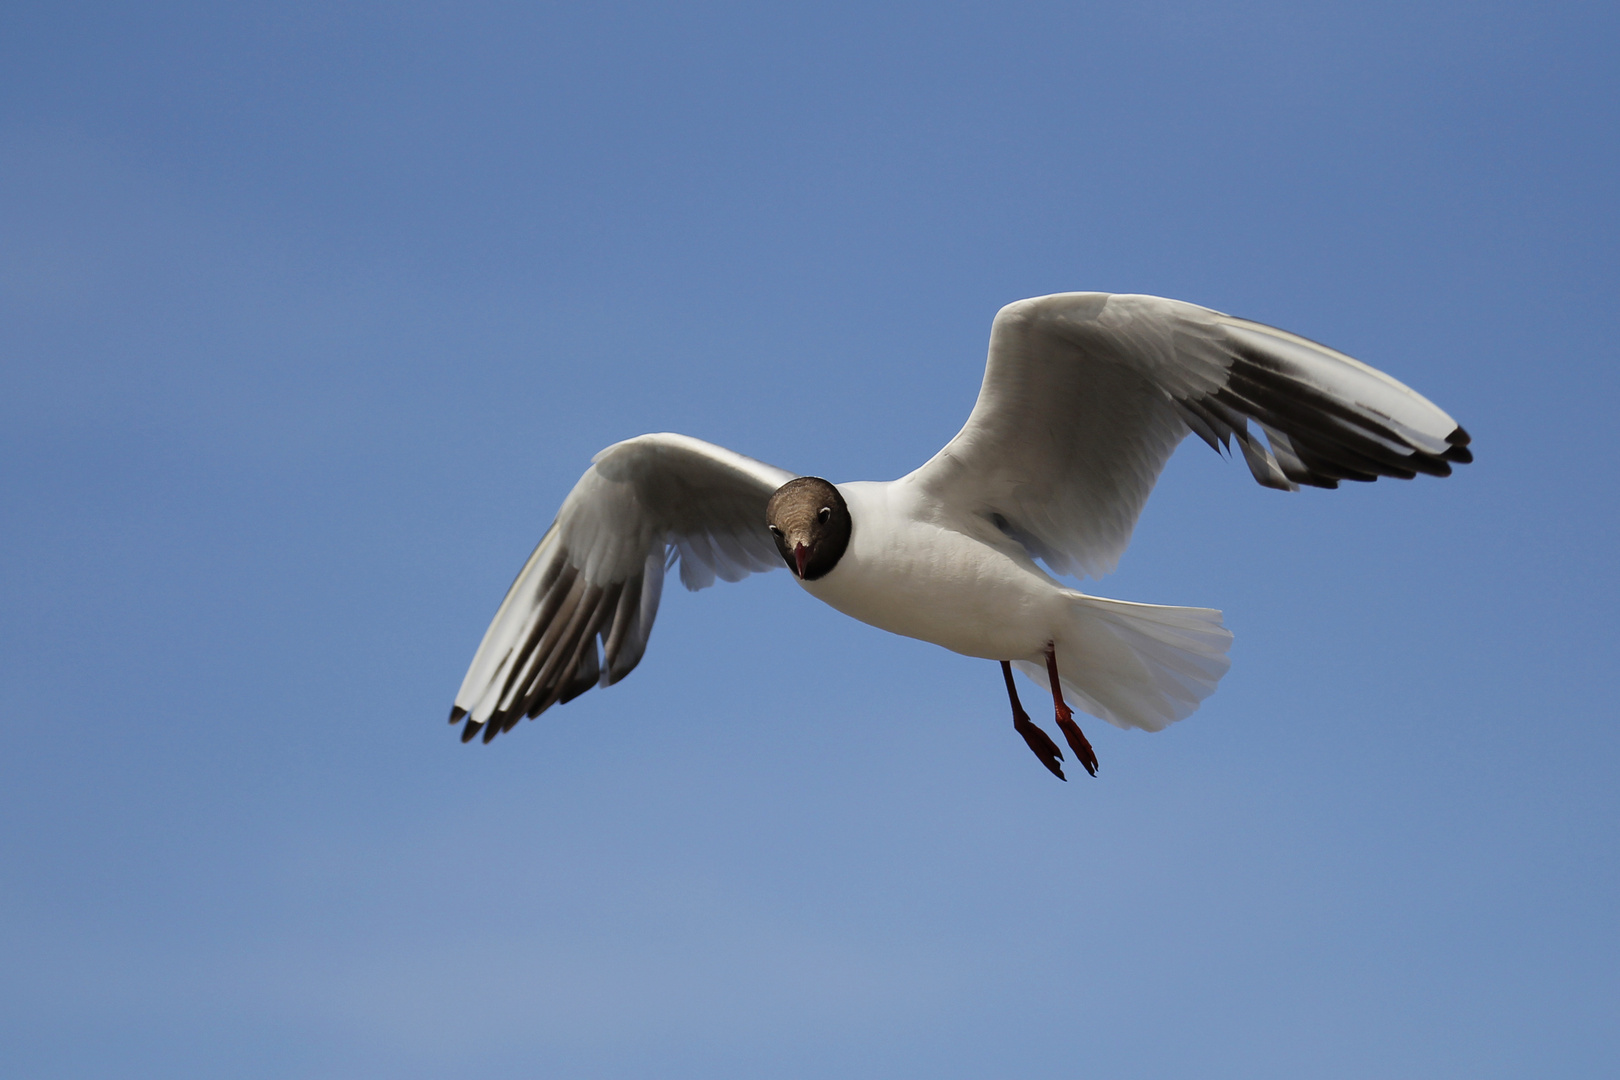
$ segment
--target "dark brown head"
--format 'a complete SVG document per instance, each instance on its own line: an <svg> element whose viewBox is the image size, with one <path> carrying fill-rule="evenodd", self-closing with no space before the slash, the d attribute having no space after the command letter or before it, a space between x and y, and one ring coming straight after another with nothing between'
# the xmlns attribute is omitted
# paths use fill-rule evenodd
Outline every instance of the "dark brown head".
<svg viewBox="0 0 1620 1080"><path fill-rule="evenodd" d="M851 537L852 522L846 502L833 484L817 477L801 477L790 481L777 490L768 503L766 520L775 543L786 564L803 580L816 580L832 570L844 553Z"/></svg>

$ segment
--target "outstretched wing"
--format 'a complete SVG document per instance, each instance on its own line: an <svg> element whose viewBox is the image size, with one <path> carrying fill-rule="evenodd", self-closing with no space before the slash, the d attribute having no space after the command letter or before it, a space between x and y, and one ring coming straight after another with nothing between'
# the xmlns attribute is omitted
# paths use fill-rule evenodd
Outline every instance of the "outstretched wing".
<svg viewBox="0 0 1620 1080"><path fill-rule="evenodd" d="M1469 436L1450 416L1398 381L1350 357L1290 333L1184 302L1142 295L1066 293L1019 301L1002 309L995 318L982 390L963 430L911 477L934 498L965 513L982 514L1058 572L1099 576L1114 569L1149 493L1169 456L1190 429L1217 450L1237 442L1257 482L1289 491L1304 485L1332 488L1341 480L1373 481L1380 476L1449 475L1452 463L1470 462Z"/></svg>
<svg viewBox="0 0 1620 1080"><path fill-rule="evenodd" d="M782 565L766 526L766 503L792 474L703 441L675 434L650 434L618 443L597 454L507 593L483 639L455 699L449 722L466 721L463 742L483 730L484 741L598 684L606 686L626 676L641 659L656 615L666 567L679 557L681 583L694 590Z"/></svg>

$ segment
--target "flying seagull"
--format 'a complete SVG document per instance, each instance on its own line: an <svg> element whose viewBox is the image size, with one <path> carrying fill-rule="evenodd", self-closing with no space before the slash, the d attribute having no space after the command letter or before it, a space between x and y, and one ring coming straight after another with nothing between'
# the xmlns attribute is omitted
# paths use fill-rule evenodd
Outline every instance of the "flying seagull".
<svg viewBox="0 0 1620 1080"><path fill-rule="evenodd" d="M1150 490L1171 453L1190 431L1218 451L1236 445L1258 483L1282 490L1424 474L1443 476L1471 458L1468 435L1450 416L1393 377L1295 334L1188 303L1145 295L1065 293L1012 302L994 317L983 387L963 429L928 462L897 481L836 483L792 473L682 434L649 434L614 444L596 455L508 591L474 657L449 715L465 742L482 733L483 742L597 685L612 685L635 668L645 650L669 567L691 591L786 564L810 595L867 624L1001 664L1016 730L1047 769L1063 779L1061 750L1022 708L1012 676L1014 666L1052 693L1056 725L1079 762L1095 776L1097 759L1065 700L1116 726L1156 731L1193 713L1227 670L1231 636L1218 610L1133 603L1085 595L1047 573L1099 576L1115 569Z"/></svg>

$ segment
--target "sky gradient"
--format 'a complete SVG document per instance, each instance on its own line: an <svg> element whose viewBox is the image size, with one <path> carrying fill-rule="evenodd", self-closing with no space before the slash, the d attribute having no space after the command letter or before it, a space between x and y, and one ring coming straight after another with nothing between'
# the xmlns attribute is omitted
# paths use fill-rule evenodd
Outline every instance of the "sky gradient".
<svg viewBox="0 0 1620 1080"><path fill-rule="evenodd" d="M749 6L5 4L0 15L0 698L0 1074L35 1077L1602 1077L1620 1069L1620 798L1616 767L1620 212L1620 20L1613 5L1366 4ZM954 435L974 401L995 309L1019 297L1076 289L1164 294L1284 327L1374 363L1440 404L1473 434L1477 461L1452 477L1278 494L1192 440L1171 460L1118 573L1083 588L1127 600L1221 607L1236 636L1232 671L1198 714L1155 736L1087 723L1102 773L1054 781L1013 733L997 666L866 628L816 603L779 572L689 595L672 582L641 667L489 745L460 746L443 717L500 596L594 451L642 431L679 431L833 481L900 476Z"/></svg>

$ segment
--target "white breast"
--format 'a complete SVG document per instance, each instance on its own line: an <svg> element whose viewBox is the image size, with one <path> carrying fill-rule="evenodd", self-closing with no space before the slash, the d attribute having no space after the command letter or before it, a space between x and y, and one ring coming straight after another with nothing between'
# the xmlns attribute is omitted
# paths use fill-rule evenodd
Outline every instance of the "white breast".
<svg viewBox="0 0 1620 1080"><path fill-rule="evenodd" d="M999 660L1039 659L1056 634L1067 590L1041 571L1013 542L1001 537L985 522L975 535L953 525L978 523L941 522L904 480L887 483L854 483L838 485L849 506L853 527L850 544L835 568L819 580L801 583L808 592L841 612L884 630L927 641L966 655Z"/></svg>

